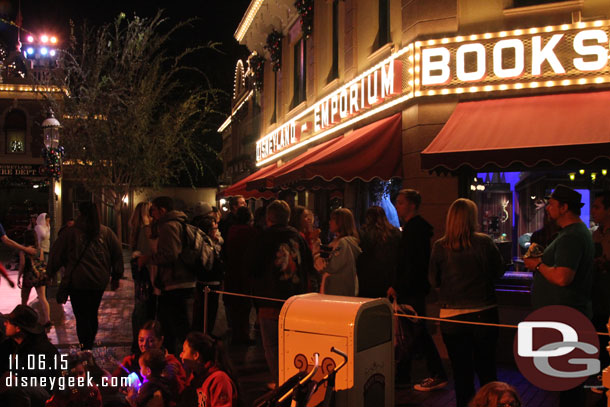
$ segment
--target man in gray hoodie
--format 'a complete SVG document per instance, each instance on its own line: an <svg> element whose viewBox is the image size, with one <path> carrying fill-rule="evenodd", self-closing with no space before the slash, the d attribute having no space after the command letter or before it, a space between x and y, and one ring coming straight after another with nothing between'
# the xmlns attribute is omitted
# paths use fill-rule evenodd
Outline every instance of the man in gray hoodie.
<svg viewBox="0 0 610 407"><path fill-rule="evenodd" d="M161 290L158 307L158 317L164 332L164 345L170 353L175 354L180 349L191 327L196 278L179 257L182 252L184 225L187 220L187 216L184 212L173 209L173 200L169 197L164 196L153 199L151 207L151 215L154 221L153 232L158 238L157 250L150 258L150 262L158 266L158 273L154 282L155 286Z"/></svg>

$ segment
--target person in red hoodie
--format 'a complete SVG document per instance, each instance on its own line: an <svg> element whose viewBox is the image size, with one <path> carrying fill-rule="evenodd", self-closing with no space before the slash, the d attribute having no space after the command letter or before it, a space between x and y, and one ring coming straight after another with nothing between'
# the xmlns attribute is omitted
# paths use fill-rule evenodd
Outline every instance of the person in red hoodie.
<svg viewBox="0 0 610 407"><path fill-rule="evenodd" d="M188 334L183 346L181 357L189 374L187 382L187 386L180 396L177 407L238 407L238 389L235 381L231 378L232 376L229 362L221 342L205 334L195 331Z"/></svg>
<svg viewBox="0 0 610 407"><path fill-rule="evenodd" d="M155 349L163 350L165 354L166 365L163 371L163 376L174 382L179 393L184 389L186 381L186 374L179 360L173 355L167 352L163 347L163 338L161 326L158 321L150 320L143 325L138 334L138 340L139 352L126 356L120 365L116 368L112 374L115 377L127 376L134 372L140 376L140 372L139 357L148 350ZM144 378L139 376L141 383Z"/></svg>

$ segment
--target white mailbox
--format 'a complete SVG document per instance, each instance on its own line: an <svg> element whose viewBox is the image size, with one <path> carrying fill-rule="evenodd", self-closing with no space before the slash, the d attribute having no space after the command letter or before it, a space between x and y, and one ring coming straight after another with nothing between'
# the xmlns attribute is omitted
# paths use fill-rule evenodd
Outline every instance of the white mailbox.
<svg viewBox="0 0 610 407"><path fill-rule="evenodd" d="M347 365L338 372L336 378L336 407L394 407L394 366L393 323L392 308L388 300L337 296L310 293L289 298L282 308L279 319L279 380L280 384L300 371L312 369L313 355L319 353L320 368L313 380L318 380L342 362L342 357L329 350L334 347L346 353L348 357ZM318 404L323 396L323 391L319 391L310 401L311 406Z"/></svg>

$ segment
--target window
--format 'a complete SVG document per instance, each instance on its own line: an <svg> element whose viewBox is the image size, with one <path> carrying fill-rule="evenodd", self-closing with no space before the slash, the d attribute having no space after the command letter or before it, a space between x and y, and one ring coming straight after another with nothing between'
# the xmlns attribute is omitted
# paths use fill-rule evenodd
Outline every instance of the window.
<svg viewBox="0 0 610 407"><path fill-rule="evenodd" d="M7 154L24 154L26 151L26 117L23 111L16 109L12 109L5 117L6 148Z"/></svg>
<svg viewBox="0 0 610 407"><path fill-rule="evenodd" d="M513 6L516 7L524 7L543 4L553 3L566 1L568 0L514 0Z"/></svg>
<svg viewBox="0 0 610 407"><path fill-rule="evenodd" d="M378 31L377 36L375 42L374 50L378 49L390 42L390 9L390 0L379 0L378 7L379 5L378 22Z"/></svg>
<svg viewBox="0 0 610 407"><path fill-rule="evenodd" d="M532 233L541 230L545 232L557 230L545 214L546 198L558 184L567 185L580 193L583 204L580 217L587 226L593 226L593 218L590 209L596 195L610 187L610 177L605 163L568 169L564 168L518 172L493 172L472 174L464 188L470 192L466 195L478 204L480 231L489 235L493 238L507 263L516 271L524 271L522 257L530 246ZM552 233L548 235L538 232L542 236L551 237Z"/></svg>
<svg viewBox="0 0 610 407"><path fill-rule="evenodd" d="M331 68L329 74L327 78L327 83L329 83L334 79L338 78L338 65L339 53L338 44L339 46L338 33L339 28L338 25L338 0L333 0L332 5L332 59Z"/></svg>
<svg viewBox="0 0 610 407"><path fill-rule="evenodd" d="M271 125L277 121L277 104L278 80L278 76L277 71L274 71L273 74L274 81L273 94L273 110L270 121Z"/></svg>
<svg viewBox="0 0 610 407"><path fill-rule="evenodd" d="M293 50L294 61L293 84L293 99L290 107L291 109L297 106L306 99L306 42L304 38L300 38L294 45Z"/></svg>

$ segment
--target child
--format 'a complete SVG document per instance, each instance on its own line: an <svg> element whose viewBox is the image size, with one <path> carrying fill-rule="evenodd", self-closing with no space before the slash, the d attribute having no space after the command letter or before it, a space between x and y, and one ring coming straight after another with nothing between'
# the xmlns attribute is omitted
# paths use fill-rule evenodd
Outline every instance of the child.
<svg viewBox="0 0 610 407"><path fill-rule="evenodd" d="M73 387L67 387L63 390L59 390L46 402L45 407L68 407L72 406L87 407L102 407L102 399L100 391L96 385L90 386L77 385ZM82 383L87 383L87 361L80 352L79 354L70 355L68 359L68 375L75 378L82 377Z"/></svg>
<svg viewBox="0 0 610 407"><path fill-rule="evenodd" d="M237 406L237 397L238 393L236 384L231 378L228 360L220 342L200 332L190 332L184 342L181 357L189 374L188 385L182 393L179 401L178 406L219 407L232 407Z"/></svg>
<svg viewBox="0 0 610 407"><path fill-rule="evenodd" d="M19 254L20 261L19 265L18 284L21 289L21 293L22 305L27 305L32 287L35 288L43 313L42 317L43 321L43 326L47 329L51 327L50 316L50 307L46 297L46 286L47 282L46 265L42 259L42 255L40 250L36 256L32 256L20 251ZM39 249L37 236L35 230L26 230L24 233L24 246L28 248L34 248Z"/></svg>
<svg viewBox="0 0 610 407"><path fill-rule="evenodd" d="M177 389L172 384L171 380L164 376L163 372L166 366L166 362L165 353L159 349L150 349L143 353L139 359L140 371L141 375L144 379L144 383L137 392L131 387L126 399L132 407L149 407L162 405L166 407L170 405L170 403L176 399L177 395Z"/></svg>

